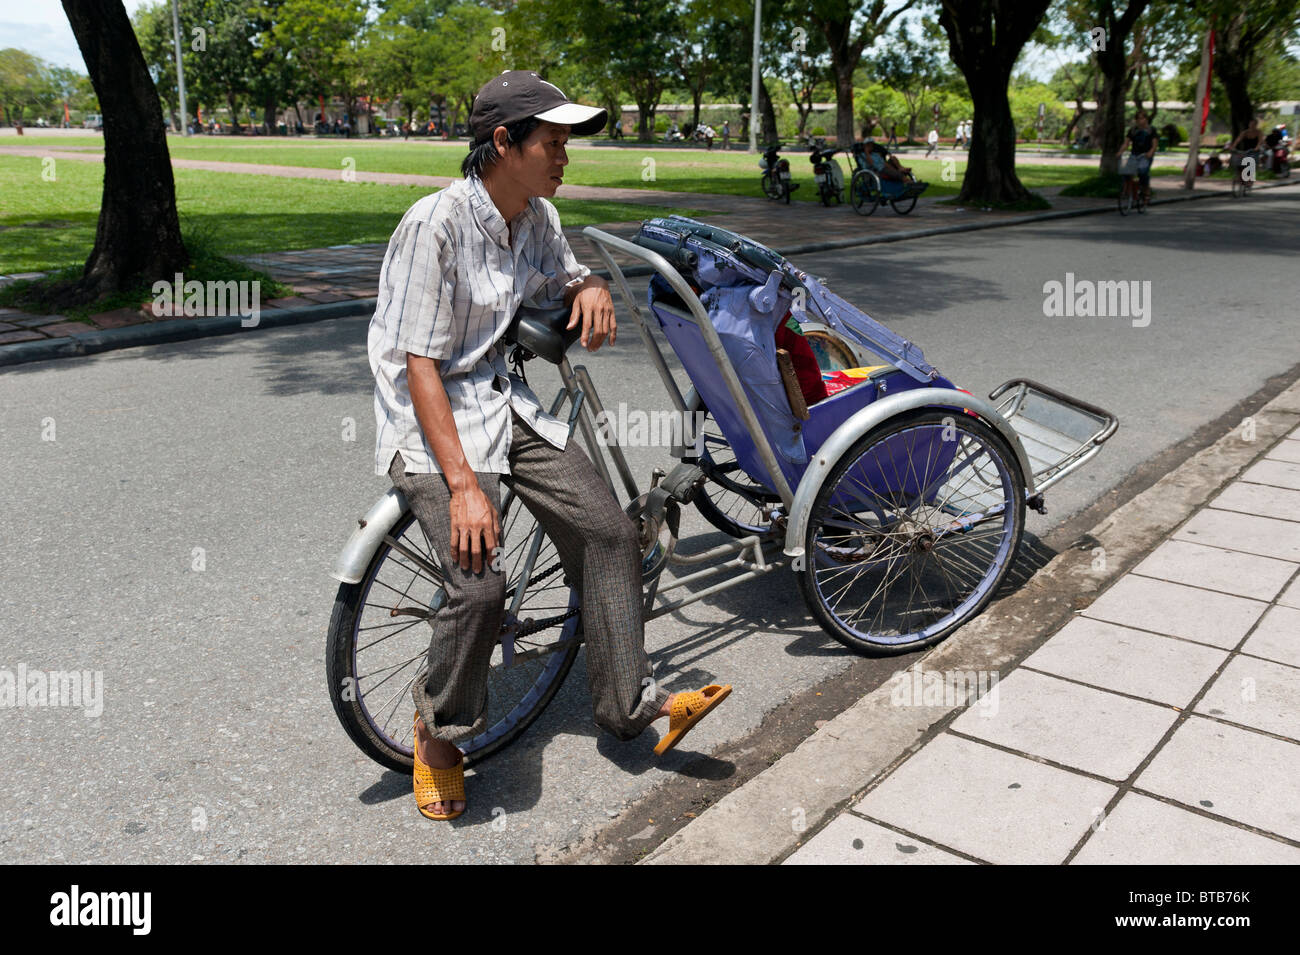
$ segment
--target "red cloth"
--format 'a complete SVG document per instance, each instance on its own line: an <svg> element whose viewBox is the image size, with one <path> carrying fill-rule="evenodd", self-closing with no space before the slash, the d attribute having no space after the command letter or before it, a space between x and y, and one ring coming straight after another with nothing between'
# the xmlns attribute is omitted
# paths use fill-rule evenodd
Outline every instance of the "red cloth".
<svg viewBox="0 0 1300 955"><path fill-rule="evenodd" d="M807 405L810 406L828 397L827 391L821 375L821 371L811 347L805 337L793 331L784 320L778 328L775 338L777 348L783 348L790 353L802 394Z"/></svg>

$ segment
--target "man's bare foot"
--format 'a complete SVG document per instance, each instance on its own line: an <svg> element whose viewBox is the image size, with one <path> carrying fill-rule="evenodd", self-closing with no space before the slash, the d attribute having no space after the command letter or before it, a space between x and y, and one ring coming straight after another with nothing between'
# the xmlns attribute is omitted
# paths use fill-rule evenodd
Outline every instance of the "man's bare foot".
<svg viewBox="0 0 1300 955"><path fill-rule="evenodd" d="M672 702L678 694L673 692L666 700L659 711L653 719L652 722L662 718L670 716L671 706Z"/></svg>
<svg viewBox="0 0 1300 955"><path fill-rule="evenodd" d="M421 761L432 768L444 769L457 765L462 757L461 751L453 744L432 737L428 732L422 719L417 719L416 724L417 739L416 743ZM438 815L464 810L467 804L463 799L450 801L436 801L420 808L428 809Z"/></svg>

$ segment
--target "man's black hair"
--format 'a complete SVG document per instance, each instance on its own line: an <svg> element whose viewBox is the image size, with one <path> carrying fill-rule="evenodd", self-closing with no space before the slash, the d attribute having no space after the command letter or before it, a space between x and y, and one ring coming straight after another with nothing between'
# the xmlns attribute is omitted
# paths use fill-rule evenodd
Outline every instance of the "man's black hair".
<svg viewBox="0 0 1300 955"><path fill-rule="evenodd" d="M471 142L469 154L462 161L461 170L464 177L472 176L480 179L487 166L495 163L500 155L490 134L487 139ZM537 128L541 125L541 121L535 117L528 117L505 125L507 137L508 148L520 149L523 141Z"/></svg>

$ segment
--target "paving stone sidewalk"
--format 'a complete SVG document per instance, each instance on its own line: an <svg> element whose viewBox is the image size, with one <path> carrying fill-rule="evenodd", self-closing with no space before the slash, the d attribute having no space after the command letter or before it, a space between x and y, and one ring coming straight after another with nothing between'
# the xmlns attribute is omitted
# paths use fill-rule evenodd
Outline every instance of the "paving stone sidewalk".
<svg viewBox="0 0 1300 955"><path fill-rule="evenodd" d="M1173 532L1147 557L1000 681L990 675L982 698L841 812L785 860L786 864L845 863L1300 864L1300 428L1295 428Z"/></svg>

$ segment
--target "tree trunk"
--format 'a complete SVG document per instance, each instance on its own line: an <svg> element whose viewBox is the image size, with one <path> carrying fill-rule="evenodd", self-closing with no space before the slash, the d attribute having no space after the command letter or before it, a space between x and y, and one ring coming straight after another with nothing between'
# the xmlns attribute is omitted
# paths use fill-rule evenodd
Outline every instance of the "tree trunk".
<svg viewBox="0 0 1300 955"><path fill-rule="evenodd" d="M703 92L702 88L698 89L692 89L693 111L693 115L692 130L698 128L700 121L701 104Z"/></svg>
<svg viewBox="0 0 1300 955"><path fill-rule="evenodd" d="M994 75L982 75L973 82L968 77L968 86L973 102L973 135L963 182L957 201L976 203L1011 203L1027 198L1030 194L1015 174L1015 150L1016 132L1006 91L1008 78Z"/></svg>
<svg viewBox="0 0 1300 955"><path fill-rule="evenodd" d="M621 113L619 110L619 102L618 98L611 94L606 93L602 103L607 112L607 134L612 136L616 127L621 125Z"/></svg>
<svg viewBox="0 0 1300 955"><path fill-rule="evenodd" d="M760 146L775 142L778 140L776 119L774 105L768 92L764 78L760 77L758 86L760 121L758 140Z"/></svg>
<svg viewBox="0 0 1300 955"><path fill-rule="evenodd" d="M638 114L638 142L654 142L654 106L650 101L637 98Z"/></svg>
<svg viewBox="0 0 1300 955"><path fill-rule="evenodd" d="M103 115L104 159L104 184L95 242L80 281L60 295L63 305L93 301L106 294L172 278L189 265L176 210L174 182L158 96L121 0L63 0L63 6L81 51Z"/></svg>
<svg viewBox="0 0 1300 955"><path fill-rule="evenodd" d="M1123 144L1126 132L1124 119L1126 92L1122 72L1117 79L1108 74L1104 78L1098 107L1096 128L1098 133L1092 146L1102 149L1099 165L1101 175L1117 175L1119 166L1119 152Z"/></svg>
<svg viewBox="0 0 1300 955"><path fill-rule="evenodd" d="M854 103L854 91L852 83L852 76L860 57L860 53L833 64L836 83L836 131L837 143L846 145L854 141L853 131L854 119L853 107Z"/></svg>
<svg viewBox="0 0 1300 955"><path fill-rule="evenodd" d="M1248 91L1249 74L1243 59L1235 55L1235 51L1221 47L1215 50L1214 70L1222 85L1228 100L1232 135L1234 139L1243 130L1247 128L1254 114L1254 107Z"/></svg>
<svg viewBox="0 0 1300 955"><path fill-rule="evenodd" d="M274 122L277 108L277 97L272 93L268 93L263 104L264 114L264 123L268 135L274 135L276 131Z"/></svg>
<svg viewBox="0 0 1300 955"><path fill-rule="evenodd" d="M1102 149L1098 171L1103 175L1116 175L1120 164L1118 153L1126 137L1124 114L1128 91L1135 78L1136 66L1141 57L1142 33L1136 36L1132 59L1126 51L1129 38L1133 33L1136 22L1147 6L1148 0L1130 0L1123 14L1116 17L1113 3L1107 0L1103 14L1099 19L1106 30L1106 49L1097 53L1097 64L1102 84L1095 127L1094 145Z"/></svg>

